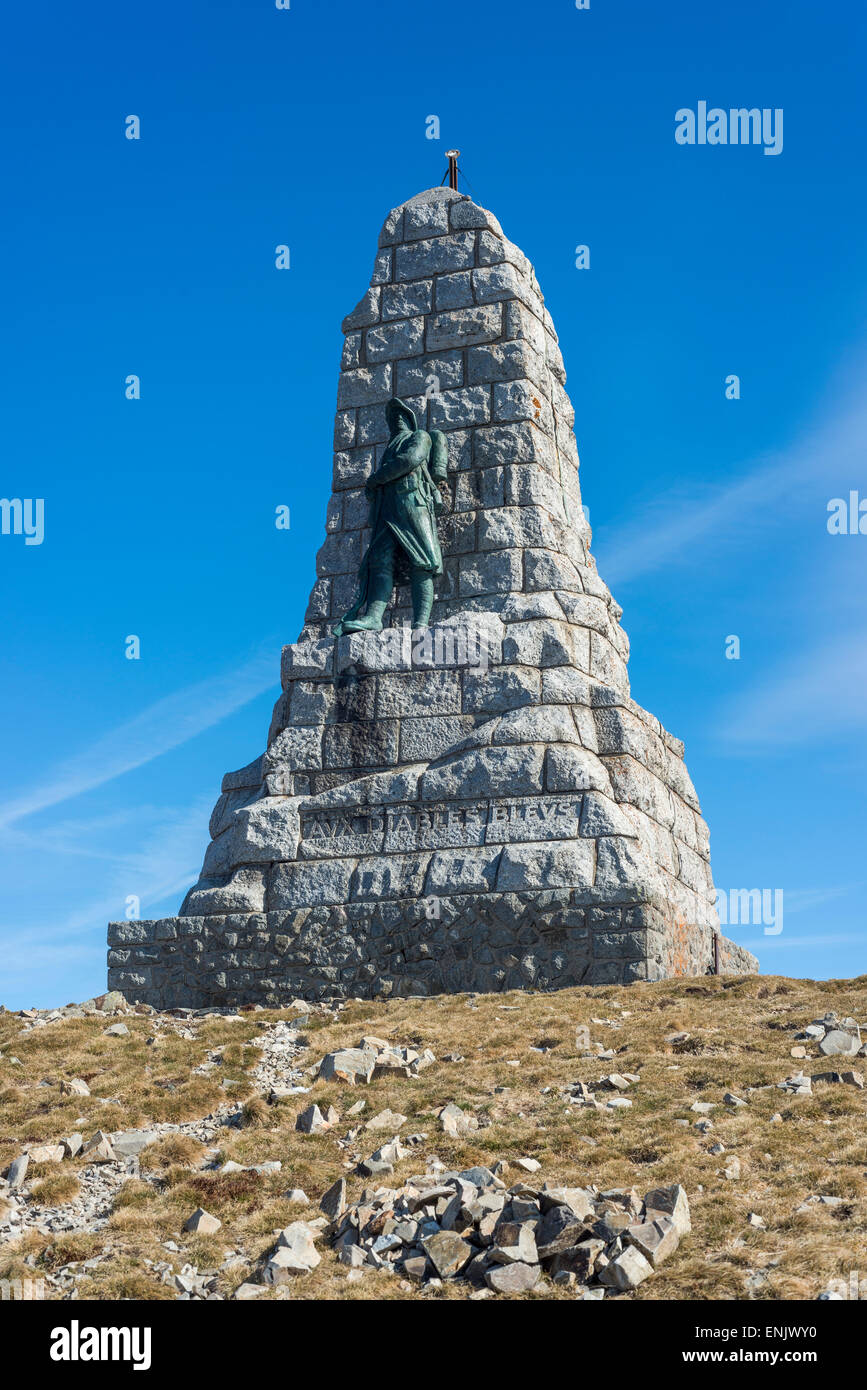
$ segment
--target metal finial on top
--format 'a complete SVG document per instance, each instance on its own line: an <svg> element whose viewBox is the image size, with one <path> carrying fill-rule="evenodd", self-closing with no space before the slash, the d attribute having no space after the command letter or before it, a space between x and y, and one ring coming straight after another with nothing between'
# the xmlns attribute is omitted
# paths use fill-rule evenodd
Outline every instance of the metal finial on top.
<svg viewBox="0 0 867 1390"><path fill-rule="evenodd" d="M454 190L458 190L458 173L457 160L461 152L458 149L446 150L446 156L449 162L448 173L449 187Z"/></svg>

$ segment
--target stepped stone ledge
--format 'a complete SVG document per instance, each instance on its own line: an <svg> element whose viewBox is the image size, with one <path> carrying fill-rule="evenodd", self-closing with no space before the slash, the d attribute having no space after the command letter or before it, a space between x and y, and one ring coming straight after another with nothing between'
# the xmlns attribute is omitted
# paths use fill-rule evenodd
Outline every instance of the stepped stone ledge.
<svg viewBox="0 0 867 1390"><path fill-rule="evenodd" d="M754 956L719 935L707 829L684 760L684 746L631 698L621 609L596 571L580 489L574 422L557 336L531 264L489 212L453 189L421 192L390 213L382 230L369 289L345 321L335 427L332 494L303 631L282 653L280 688L264 754L223 779L202 871L175 918L109 924L109 987L159 1008L247 1002L278 1006L292 999L562 987L758 969ZM380 631L331 632L355 599L359 567L372 538L365 484L382 461L390 436L384 408L395 396L412 410L420 431L442 431L448 452L445 509L438 524L442 556L430 626L413 630L411 589L400 573Z"/></svg>

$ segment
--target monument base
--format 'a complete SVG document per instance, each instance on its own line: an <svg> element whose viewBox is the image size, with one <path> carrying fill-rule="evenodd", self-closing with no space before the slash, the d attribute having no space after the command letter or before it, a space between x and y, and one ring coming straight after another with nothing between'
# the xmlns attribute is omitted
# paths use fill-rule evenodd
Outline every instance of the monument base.
<svg viewBox="0 0 867 1390"><path fill-rule="evenodd" d="M436 899L437 918L425 915L432 907L418 899L247 914L117 922L109 925L109 988L120 990L132 1002L148 1003L157 1009L255 1004L281 1008L293 999L364 998L525 989L549 990L580 985L622 984L680 976L756 973L757 958L708 927L679 921L666 903L599 907L582 905L575 889L534 893L461 895Z"/></svg>

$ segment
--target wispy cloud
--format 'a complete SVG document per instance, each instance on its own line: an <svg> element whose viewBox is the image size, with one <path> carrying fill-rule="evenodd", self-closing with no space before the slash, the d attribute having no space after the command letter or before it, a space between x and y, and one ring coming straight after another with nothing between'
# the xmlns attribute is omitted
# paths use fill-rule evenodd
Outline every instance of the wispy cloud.
<svg viewBox="0 0 867 1390"><path fill-rule="evenodd" d="M230 673L206 678L159 700L135 717L112 730L83 752L61 763L53 777L0 808L0 828L9 826L25 817L73 798L113 780L186 742L230 715L275 684L275 660L273 650L261 653Z"/></svg>
<svg viewBox="0 0 867 1390"><path fill-rule="evenodd" d="M818 740L824 745L832 738L867 726L867 631L863 630L809 649L761 685L732 704L720 730L722 738L732 746L764 747L770 750Z"/></svg>
<svg viewBox="0 0 867 1390"><path fill-rule="evenodd" d="M832 932L800 936L762 936L753 940L739 941L739 945L760 956L770 950L789 950L795 957L799 950L823 948L839 945L863 944L864 937L863 932L841 933Z"/></svg>
<svg viewBox="0 0 867 1390"><path fill-rule="evenodd" d="M780 453L763 457L728 485L704 488L699 492L679 488L659 496L633 519L618 523L610 544L602 537L600 569L609 584L620 584L696 553L706 556L709 546L747 543L758 530L785 521L811 484L824 480L831 490L847 479L853 487L863 475L863 452L867 429L867 406L863 403L863 384L860 391L827 410L826 417L803 437Z"/></svg>
<svg viewBox="0 0 867 1390"><path fill-rule="evenodd" d="M134 894L139 900L143 917L167 901L175 912L186 889L196 880L206 841L210 799L200 795L191 806L181 809L151 809L151 825L140 833L134 853L118 857L110 877L111 887L97 899L84 903L48 924L4 933L4 973L16 967L23 969L33 964L34 952L57 949L57 942L66 942L60 949L87 956L93 954L94 946L88 942L91 935L103 943L106 921L123 917L127 898ZM72 944L76 938L81 940L80 948Z"/></svg>
<svg viewBox="0 0 867 1390"><path fill-rule="evenodd" d="M857 882L809 889L785 889L785 908L786 916L805 911L811 911L829 901L837 900L854 892L862 893L864 882Z"/></svg>

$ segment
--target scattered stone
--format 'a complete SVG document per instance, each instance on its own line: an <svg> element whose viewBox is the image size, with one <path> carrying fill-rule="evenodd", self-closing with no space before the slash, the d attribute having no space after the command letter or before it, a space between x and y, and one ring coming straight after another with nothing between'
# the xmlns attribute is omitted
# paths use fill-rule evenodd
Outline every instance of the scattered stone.
<svg viewBox="0 0 867 1390"><path fill-rule="evenodd" d="M395 1164L407 1156L409 1149L402 1146L399 1140L396 1138L384 1145L367 1159L361 1161L358 1166L360 1171L367 1176L387 1175L393 1171Z"/></svg>
<svg viewBox="0 0 867 1390"><path fill-rule="evenodd" d="M108 1163L117 1161L109 1136L101 1130L97 1130L91 1140L84 1147L82 1151L83 1156L94 1163Z"/></svg>
<svg viewBox="0 0 867 1390"><path fill-rule="evenodd" d="M7 1171L6 1180L10 1190L15 1190L23 1186L30 1161L28 1153L23 1153L14 1160Z"/></svg>
<svg viewBox="0 0 867 1390"><path fill-rule="evenodd" d="M129 1035L129 1029L123 1022L119 1022L110 1026L104 1030L104 1035L110 1037L120 1037Z"/></svg>
<svg viewBox="0 0 867 1390"><path fill-rule="evenodd" d="M320 1079L343 1081L351 1085L368 1084L372 1079L376 1062L376 1055L372 1050L360 1049L346 1049L325 1055L319 1065L318 1072Z"/></svg>
<svg viewBox="0 0 867 1390"><path fill-rule="evenodd" d="M97 1011L108 1013L128 1010L127 1002L123 994L116 990L111 990L87 1002ZM81 1007L86 1008L86 1004Z"/></svg>
<svg viewBox="0 0 867 1390"><path fill-rule="evenodd" d="M510 1294L518 1294L529 1292L538 1284L541 1272L538 1264L534 1265L516 1262L506 1265L495 1265L485 1271L484 1277L488 1288L497 1293Z"/></svg>
<svg viewBox="0 0 867 1390"><path fill-rule="evenodd" d="M824 1194L814 1194L807 1197L803 1203L796 1210L797 1213L802 1213L810 1211L813 1206L820 1205L830 1207L836 1207L842 1205L845 1200L841 1197Z"/></svg>
<svg viewBox="0 0 867 1390"><path fill-rule="evenodd" d="M70 1080L62 1080L60 1083L60 1093L66 1095L75 1095L86 1097L91 1094L87 1084L83 1079L78 1078Z"/></svg>
<svg viewBox="0 0 867 1390"><path fill-rule="evenodd" d="M801 1071L790 1076L778 1084L778 1089L786 1091L794 1095L811 1095L812 1091L811 1078Z"/></svg>
<svg viewBox="0 0 867 1390"><path fill-rule="evenodd" d="M515 1160L516 1164L527 1172L532 1173L538 1171L541 1167L541 1163L537 1160L531 1157L522 1157Z"/></svg>
<svg viewBox="0 0 867 1390"><path fill-rule="evenodd" d="M660 1215L650 1221L627 1227L624 1233L624 1238L641 1253L651 1266L655 1270L663 1260L676 1251L680 1240L680 1235L674 1221L668 1216Z"/></svg>
<svg viewBox="0 0 867 1390"><path fill-rule="evenodd" d="M826 1056L835 1055L856 1055L861 1047L860 1031L856 1028L855 1032L844 1031L840 1029L830 1029L819 1043L819 1052Z"/></svg>
<svg viewBox="0 0 867 1390"><path fill-rule="evenodd" d="M220 1220L199 1207L191 1215L184 1224L184 1230L206 1236L215 1234L221 1228L222 1224Z"/></svg>
<svg viewBox="0 0 867 1390"><path fill-rule="evenodd" d="M688 1199L685 1189L680 1184L667 1187L653 1189L646 1194L644 1201L647 1218L655 1219L657 1215L666 1215L670 1216L681 1237L691 1233L691 1220Z"/></svg>
<svg viewBox="0 0 867 1390"><path fill-rule="evenodd" d="M315 1268L321 1262L321 1257L315 1247L314 1239L315 1229L310 1223L295 1221L281 1231L277 1243L277 1249L288 1249L301 1262L307 1265L309 1269Z"/></svg>
<svg viewBox="0 0 867 1390"><path fill-rule="evenodd" d="M347 1187L345 1179L341 1177L327 1189L320 1201L320 1208L332 1222L339 1220L346 1208Z"/></svg>
<svg viewBox="0 0 867 1390"><path fill-rule="evenodd" d="M496 1244L490 1249L490 1259L499 1264L525 1263L529 1265L538 1264L539 1259L535 1237L535 1224L532 1220L520 1221L499 1222L492 1233ZM512 1202L513 1210L519 1204Z"/></svg>
<svg viewBox="0 0 867 1390"><path fill-rule="evenodd" d="M385 1040L371 1036L365 1036L357 1048L344 1049L326 1055L313 1070L322 1080L340 1080L352 1085L359 1084L368 1084L376 1073L399 1071L408 1077L416 1076L436 1060L433 1052L427 1049L422 1053L408 1047L391 1045Z"/></svg>
<svg viewBox="0 0 867 1390"><path fill-rule="evenodd" d="M474 1247L452 1231L439 1231L421 1240L422 1247L439 1275L443 1279L452 1277L462 1270L475 1253Z"/></svg>
<svg viewBox="0 0 867 1390"><path fill-rule="evenodd" d="M293 1222L280 1233L276 1246L267 1257L259 1275L265 1284L274 1285L286 1284L298 1277L310 1272L320 1264L321 1258L314 1245L314 1231L308 1222Z"/></svg>
<svg viewBox="0 0 867 1390"><path fill-rule="evenodd" d="M843 1072L831 1071L815 1074L811 1077L812 1083L837 1084L848 1084L862 1090L864 1086L864 1078L861 1072L850 1070Z"/></svg>
<svg viewBox="0 0 867 1390"><path fill-rule="evenodd" d="M453 1137L461 1137L478 1129L478 1120L473 1116L467 1114L454 1103L450 1103L443 1107L438 1116L440 1126L443 1132Z"/></svg>
<svg viewBox="0 0 867 1390"><path fill-rule="evenodd" d="M630 1291L638 1286L653 1274L653 1267L643 1253L635 1245L629 1245L605 1265L599 1275L601 1282L623 1291Z"/></svg>
<svg viewBox="0 0 867 1390"><path fill-rule="evenodd" d="M29 1151L30 1160L35 1164L42 1163L57 1163L62 1161L65 1155L63 1144L57 1145L41 1145L32 1147Z"/></svg>
<svg viewBox="0 0 867 1390"><path fill-rule="evenodd" d="M394 1133L400 1129L406 1122L407 1117L389 1109L385 1109L365 1123L365 1128L369 1130L386 1130Z"/></svg>
<svg viewBox="0 0 867 1390"><path fill-rule="evenodd" d="M291 1188L285 1194L285 1199L291 1203L305 1206L309 1205L309 1199L303 1189L297 1188Z"/></svg>
<svg viewBox="0 0 867 1390"><path fill-rule="evenodd" d="M330 1125L323 1116L318 1106L313 1104L298 1115L295 1126L296 1131L308 1134L323 1133L330 1129Z"/></svg>
<svg viewBox="0 0 867 1390"><path fill-rule="evenodd" d="M151 1130L140 1130L119 1133L111 1137L111 1144L116 1157L136 1157L147 1147L157 1141L160 1137L158 1132Z"/></svg>
<svg viewBox="0 0 867 1390"><path fill-rule="evenodd" d="M744 1106L748 1103L729 1090L723 1096L724 1103L735 1108Z"/></svg>
<svg viewBox="0 0 867 1390"><path fill-rule="evenodd" d="M686 1192L680 1186L652 1189L643 1200L635 1189L564 1188L546 1184L540 1190L524 1179L507 1190L497 1174L505 1170L505 1163L448 1173L439 1161L430 1159L427 1173L408 1178L401 1188L369 1188L329 1226L329 1241L343 1264L360 1271L374 1267L435 1288L443 1280L461 1279L494 1293L520 1294L534 1288L543 1274L563 1284L600 1288L600 1279L618 1292L633 1289L677 1249L678 1241L691 1230Z"/></svg>
<svg viewBox="0 0 867 1390"><path fill-rule="evenodd" d="M738 1180L741 1176L741 1165L738 1156L732 1156L728 1165L724 1170L725 1177L730 1180Z"/></svg>

